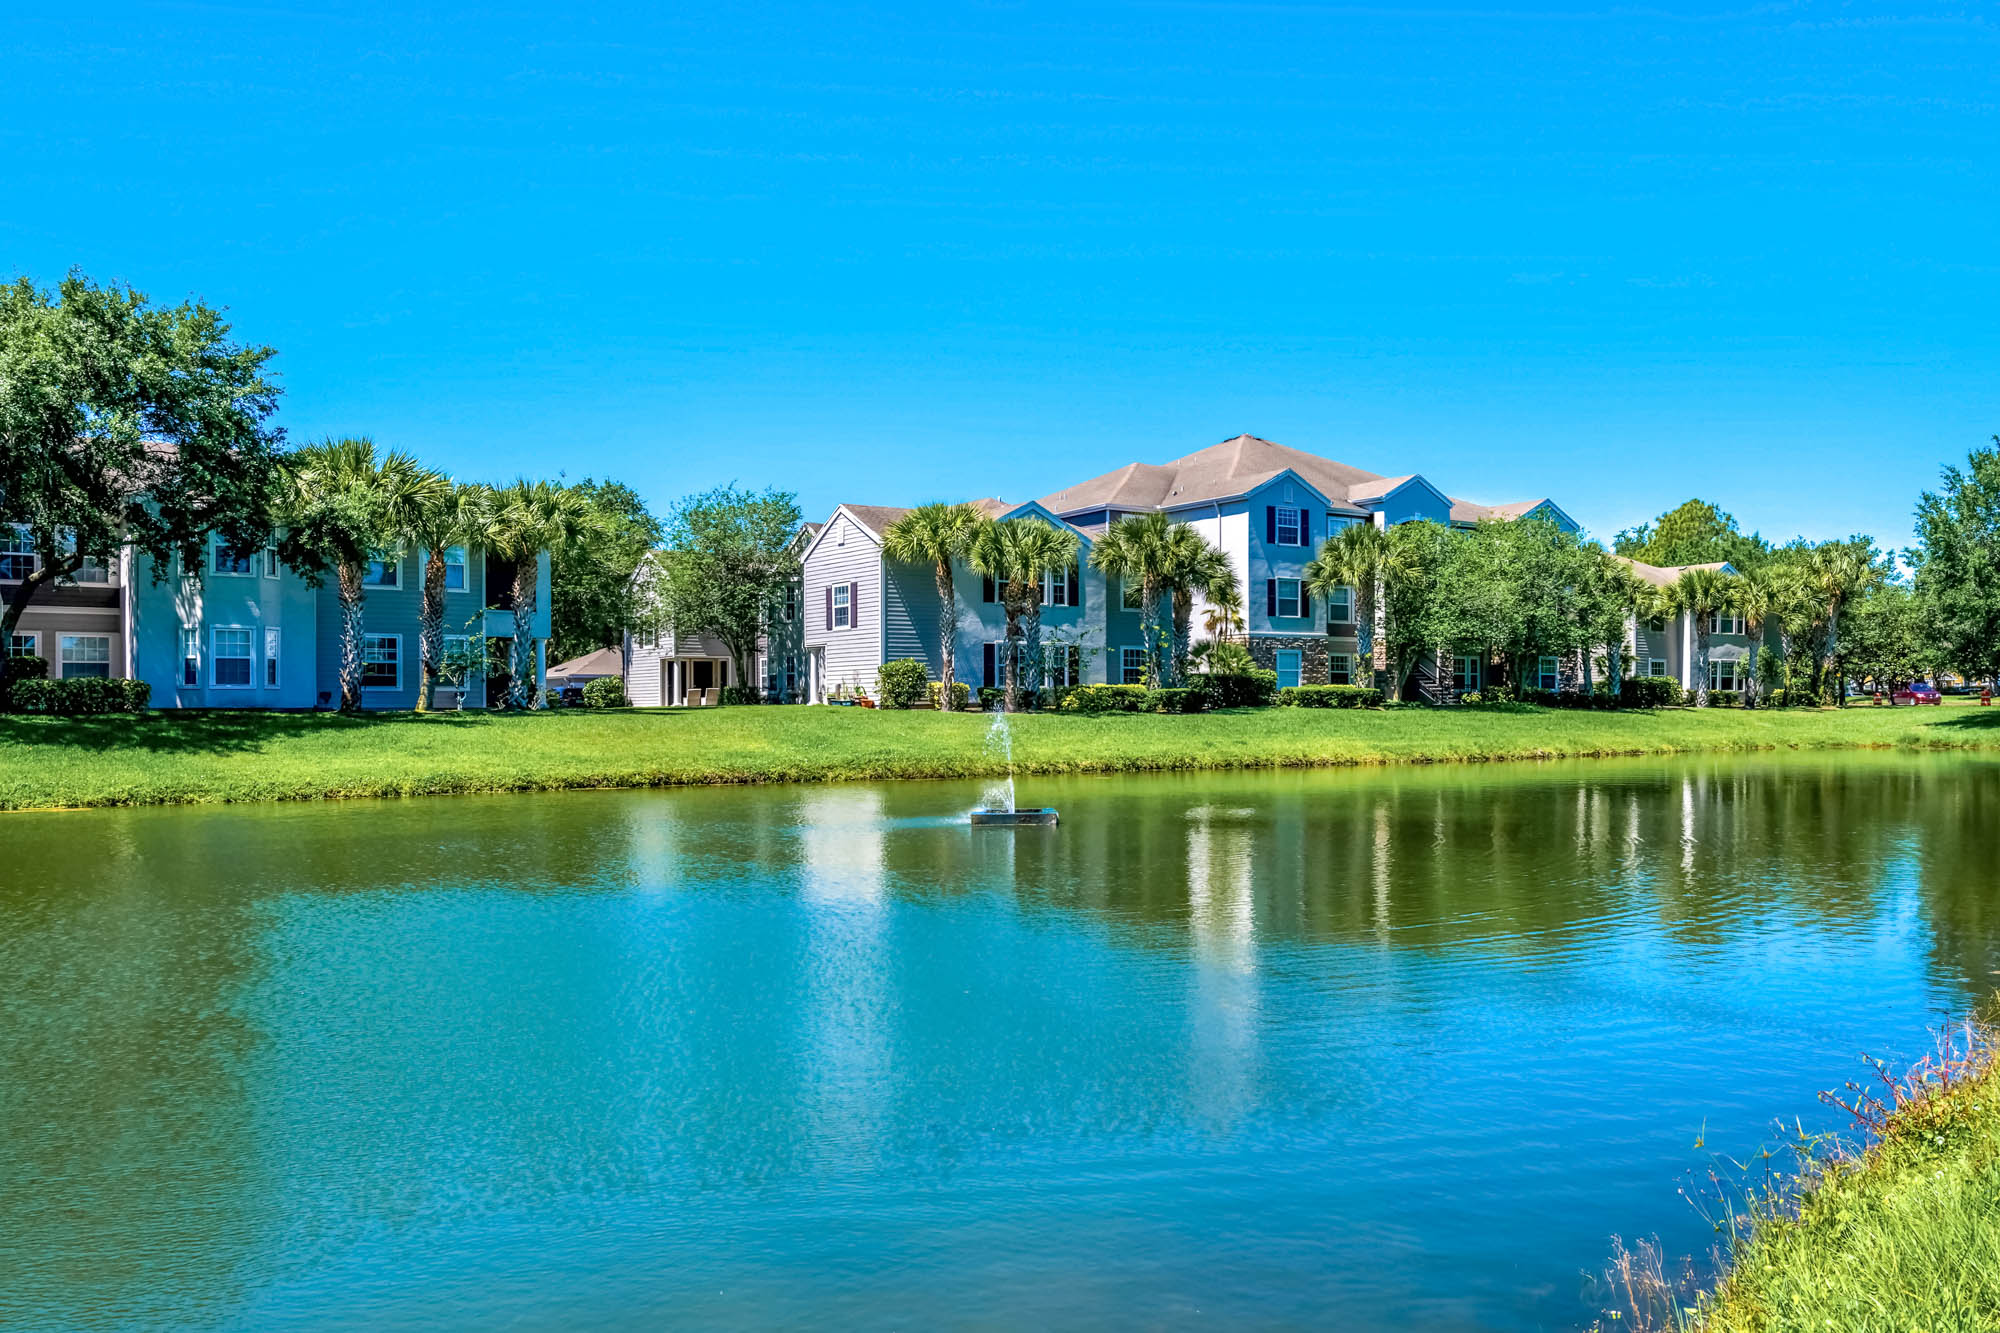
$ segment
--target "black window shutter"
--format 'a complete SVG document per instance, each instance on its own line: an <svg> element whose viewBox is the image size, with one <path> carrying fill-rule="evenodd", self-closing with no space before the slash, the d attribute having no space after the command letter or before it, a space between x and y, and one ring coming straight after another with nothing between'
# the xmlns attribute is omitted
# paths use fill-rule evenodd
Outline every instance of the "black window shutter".
<svg viewBox="0 0 2000 1333"><path fill-rule="evenodd" d="M983 684L991 688L995 683L995 675L996 661L995 644L988 642L983 645Z"/></svg>
<svg viewBox="0 0 2000 1333"><path fill-rule="evenodd" d="M1080 646L1073 646L1068 647L1068 683L1072 685L1080 684L1081 666L1081 651Z"/></svg>
<svg viewBox="0 0 2000 1333"><path fill-rule="evenodd" d="M1068 572L1068 602L1071 607L1077 607L1081 605L1081 594L1080 571L1079 565L1073 563Z"/></svg>
<svg viewBox="0 0 2000 1333"><path fill-rule="evenodd" d="M1310 622L1314 614L1312 598L1305 593L1302 584L1300 603L1301 616Z"/></svg>
<svg viewBox="0 0 2000 1333"><path fill-rule="evenodd" d="M995 586L993 578L989 576L982 576L982 600L989 604L995 602Z"/></svg>
<svg viewBox="0 0 2000 1333"><path fill-rule="evenodd" d="M850 628L860 628L858 582L850 582L849 586L850 594Z"/></svg>
<svg viewBox="0 0 2000 1333"><path fill-rule="evenodd" d="M1309 547L1311 543L1310 509L1302 508L1300 512L1300 525L1301 545Z"/></svg>
<svg viewBox="0 0 2000 1333"><path fill-rule="evenodd" d="M1266 511L1267 525L1266 538L1267 544L1276 544L1276 533L1275 506L1267 506Z"/></svg>
<svg viewBox="0 0 2000 1333"><path fill-rule="evenodd" d="M825 627L829 632L833 627L833 609L832 586L828 585L824 590L825 596Z"/></svg>
<svg viewBox="0 0 2000 1333"><path fill-rule="evenodd" d="M1275 618L1277 614L1277 579L1267 579L1267 617Z"/></svg>

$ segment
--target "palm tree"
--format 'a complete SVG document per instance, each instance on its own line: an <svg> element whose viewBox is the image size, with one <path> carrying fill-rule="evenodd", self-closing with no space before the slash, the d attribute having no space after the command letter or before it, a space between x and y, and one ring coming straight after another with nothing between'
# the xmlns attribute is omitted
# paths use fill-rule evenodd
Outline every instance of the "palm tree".
<svg viewBox="0 0 2000 1333"><path fill-rule="evenodd" d="M1696 707L1708 707L1710 676L1709 646L1713 617L1734 605L1736 577L1715 569L1694 568L1685 570L1676 581L1665 590L1668 605L1676 612L1690 615L1694 626L1696 653Z"/></svg>
<svg viewBox="0 0 2000 1333"><path fill-rule="evenodd" d="M888 558L910 564L932 563L940 605L939 635L941 646L941 707L950 708L955 676L955 642L957 634L957 610L953 573L954 562L965 558L976 535L990 521L970 505L935 502L921 505L890 525L884 533L884 553Z"/></svg>
<svg viewBox="0 0 2000 1333"><path fill-rule="evenodd" d="M1212 591L1234 599L1241 606L1240 586L1228 557L1188 524L1175 524L1168 537L1162 575L1170 600L1172 634L1171 683L1177 687L1186 685L1194 598L1198 593L1207 598Z"/></svg>
<svg viewBox="0 0 2000 1333"><path fill-rule="evenodd" d="M456 484L439 475L436 485L428 488L419 496L400 536L404 544L425 554L419 622L421 673L416 712L430 711L444 656L444 618L448 549L469 545L485 529L492 498L491 489L480 485Z"/></svg>
<svg viewBox="0 0 2000 1333"><path fill-rule="evenodd" d="M527 709L543 707L535 669L532 622L536 609L540 555L564 551L583 540L594 521L594 511L582 493L548 481L520 480L493 492L484 507L479 544L514 562L512 595L514 629L509 661L508 706Z"/></svg>
<svg viewBox="0 0 2000 1333"><path fill-rule="evenodd" d="M1759 669L1759 656L1767 626L1773 618L1782 615L1781 594L1767 573L1757 571L1742 577L1736 589L1735 609L1742 618L1747 642L1746 680L1744 686L1744 701L1746 708L1757 708L1762 684Z"/></svg>
<svg viewBox="0 0 2000 1333"><path fill-rule="evenodd" d="M1880 579L1880 572L1856 541L1828 541L1812 549L1804 570L1806 586L1816 603L1823 626L1827 651L1815 654L1813 687L1816 698L1822 694L1825 667L1830 660L1835 672L1835 690L1838 707L1846 704L1844 657L1839 640L1839 620L1846 606Z"/></svg>
<svg viewBox="0 0 2000 1333"><path fill-rule="evenodd" d="M1630 618L1643 612L1652 592L1651 586L1638 578L1629 565L1600 551L1594 569L1594 586L1586 603L1594 612L1592 631L1605 645L1609 689L1614 701L1619 694L1624 676L1624 650L1627 644ZM1588 645L1583 653L1587 683L1591 651Z"/></svg>
<svg viewBox="0 0 2000 1333"><path fill-rule="evenodd" d="M1326 539L1303 571L1303 584L1308 594L1325 602L1344 587L1353 589L1356 628L1359 683L1370 686L1374 684L1374 638L1379 586L1389 574L1392 561L1391 541L1387 531L1365 522L1348 525L1335 535Z"/></svg>
<svg viewBox="0 0 2000 1333"><path fill-rule="evenodd" d="M1041 578L1046 573L1066 573L1076 558L1080 541L1074 530L1056 528L1037 519L1013 519L983 525L975 535L968 553L972 567L1001 584L1001 602L1006 619L1004 675L1007 712L1018 712L1020 695L1019 669L1023 639L1028 661L1039 670Z"/></svg>
<svg viewBox="0 0 2000 1333"><path fill-rule="evenodd" d="M1179 525L1162 511L1127 516L1110 525L1094 545L1090 558L1092 565L1106 575L1118 578L1123 585L1139 584L1141 630L1146 652L1145 684L1156 687L1162 679L1161 645L1158 621L1160 601L1167 588L1172 530Z"/></svg>
<svg viewBox="0 0 2000 1333"><path fill-rule="evenodd" d="M402 533L441 479L409 455L394 450L378 460L374 443L366 437L330 438L294 451L286 460L277 512L287 530L281 546L288 561L314 583L330 565L335 576L337 600L341 615L339 681L341 711L360 708L363 661L362 624L367 568L371 562L400 555Z"/></svg>
<svg viewBox="0 0 2000 1333"><path fill-rule="evenodd" d="M1228 579L1208 588L1205 599L1207 603L1203 613L1203 628L1213 641L1231 640L1244 627L1245 603L1242 585L1234 576L1233 568Z"/></svg>

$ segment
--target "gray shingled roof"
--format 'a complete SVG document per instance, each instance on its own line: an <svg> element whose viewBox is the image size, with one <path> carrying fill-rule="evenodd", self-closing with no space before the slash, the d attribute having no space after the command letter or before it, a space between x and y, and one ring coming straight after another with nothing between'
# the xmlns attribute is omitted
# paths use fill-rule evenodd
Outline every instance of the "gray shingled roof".
<svg viewBox="0 0 2000 1333"><path fill-rule="evenodd" d="M1655 587L1666 587L1674 584L1685 571L1696 569L1717 571L1732 568L1727 562L1714 562L1682 566L1660 567L1623 556L1614 556L1629 566L1640 579Z"/></svg>

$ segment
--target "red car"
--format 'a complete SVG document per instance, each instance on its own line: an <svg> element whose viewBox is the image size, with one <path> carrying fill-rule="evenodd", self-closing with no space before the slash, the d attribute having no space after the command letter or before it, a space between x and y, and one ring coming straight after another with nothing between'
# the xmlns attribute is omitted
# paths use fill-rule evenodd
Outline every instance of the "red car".
<svg viewBox="0 0 2000 1333"><path fill-rule="evenodd" d="M1941 705L1942 697L1938 690L1930 684L1917 682L1896 691L1891 695L1891 705Z"/></svg>

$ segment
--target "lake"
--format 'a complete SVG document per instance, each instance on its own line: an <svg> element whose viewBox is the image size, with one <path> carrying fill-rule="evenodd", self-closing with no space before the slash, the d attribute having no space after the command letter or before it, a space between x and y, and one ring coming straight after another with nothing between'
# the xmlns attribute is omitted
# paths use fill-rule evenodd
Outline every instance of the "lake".
<svg viewBox="0 0 2000 1333"><path fill-rule="evenodd" d="M2000 948L2000 762L1852 752L1841 755L1021 782L1022 802L1061 807L1059 829L968 829L977 783L698 790L0 816L0 1325L33 1327L497 1328L1325 1325L1353 1328L1544 1329L1588 1323L1612 1236L1659 1236L1672 1254L1706 1253L1714 1235L1687 1199L1718 1153L1753 1154L1782 1117L1836 1127L1814 1094L1857 1074L1861 1051L1906 1060L1993 987Z"/></svg>

